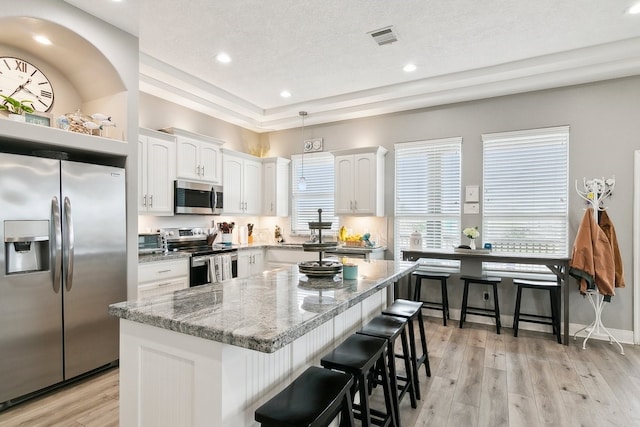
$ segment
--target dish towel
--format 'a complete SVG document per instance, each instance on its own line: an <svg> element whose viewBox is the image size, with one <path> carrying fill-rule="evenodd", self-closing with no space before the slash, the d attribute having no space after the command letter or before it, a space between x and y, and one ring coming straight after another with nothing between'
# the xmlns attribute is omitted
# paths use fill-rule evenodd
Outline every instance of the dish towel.
<svg viewBox="0 0 640 427"><path fill-rule="evenodd" d="M229 255L222 255L220 256L222 263L222 275L221 280L228 280L232 278L231 261L231 256Z"/></svg>

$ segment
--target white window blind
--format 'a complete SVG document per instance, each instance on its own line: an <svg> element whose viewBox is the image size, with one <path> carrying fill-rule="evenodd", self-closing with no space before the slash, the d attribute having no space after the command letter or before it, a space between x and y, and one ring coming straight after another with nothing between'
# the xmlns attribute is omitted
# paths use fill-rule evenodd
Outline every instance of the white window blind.
<svg viewBox="0 0 640 427"><path fill-rule="evenodd" d="M402 143L395 144L395 251L397 259L401 258L401 250L409 248L410 234L418 230L422 235L423 249L448 249L460 242L461 156L462 137L452 138ZM442 261L426 260L422 263L443 264ZM452 265L458 262L444 262Z"/></svg>
<svg viewBox="0 0 640 427"><path fill-rule="evenodd" d="M292 191L292 207L291 230L292 234L301 234L306 235L310 234L308 222L318 221L318 209L322 209L322 220L332 222L332 230L338 231L339 226L338 217L335 216L334 203L334 157L329 153L311 153L304 155L304 163L301 155L292 155L292 181L291 185ZM299 189L298 182L303 173L306 181L306 190Z"/></svg>
<svg viewBox="0 0 640 427"><path fill-rule="evenodd" d="M505 253L536 254L566 256L568 252L568 156L569 126L483 135L483 208L482 241L492 243L493 251ZM543 266L523 266L493 263L485 263L485 269L495 271L511 270L524 271L547 271Z"/></svg>

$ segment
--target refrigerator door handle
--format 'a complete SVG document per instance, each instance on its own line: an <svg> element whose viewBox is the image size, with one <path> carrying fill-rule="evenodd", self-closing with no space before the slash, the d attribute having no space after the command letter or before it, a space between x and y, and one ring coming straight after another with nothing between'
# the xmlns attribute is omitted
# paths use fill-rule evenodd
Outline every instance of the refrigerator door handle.
<svg viewBox="0 0 640 427"><path fill-rule="evenodd" d="M51 212L54 230L54 254L53 285L53 289L55 293L58 293L60 289L61 272L62 264L62 236L60 212L60 208L58 198L54 196L51 202Z"/></svg>
<svg viewBox="0 0 640 427"><path fill-rule="evenodd" d="M66 271L66 290L70 291L72 287L74 264L74 232L72 214L71 203L68 197L65 197L64 202L64 210L67 242L66 247L68 252L66 259L67 266Z"/></svg>

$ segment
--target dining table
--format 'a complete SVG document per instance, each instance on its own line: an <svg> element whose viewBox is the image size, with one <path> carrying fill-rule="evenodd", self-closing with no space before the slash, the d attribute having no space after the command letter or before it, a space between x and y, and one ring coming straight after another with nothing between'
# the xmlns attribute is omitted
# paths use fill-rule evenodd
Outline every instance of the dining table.
<svg viewBox="0 0 640 427"><path fill-rule="evenodd" d="M563 316L563 343L568 346L569 340L569 286L567 286L570 257L566 256L536 254L502 253L484 249L455 249L440 249L402 250L402 259L406 261L412 261L416 262L422 259L457 260L469 265L473 274L482 272L482 263L487 262L514 264L523 264L544 265L556 276L556 280L562 291L561 311ZM465 264L465 271L469 270Z"/></svg>

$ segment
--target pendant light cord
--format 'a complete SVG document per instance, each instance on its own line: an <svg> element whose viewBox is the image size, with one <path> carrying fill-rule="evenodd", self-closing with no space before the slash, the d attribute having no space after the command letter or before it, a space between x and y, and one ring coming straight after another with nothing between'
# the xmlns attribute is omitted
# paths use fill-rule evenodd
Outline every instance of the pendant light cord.
<svg viewBox="0 0 640 427"><path fill-rule="evenodd" d="M304 177L304 154L305 150L304 131L304 125L305 117L307 116L307 112L305 111L300 111L299 114L301 116L302 120L302 127L301 134L302 136L303 150L301 158L301 176L299 180L298 187L302 190L306 189L306 180Z"/></svg>

